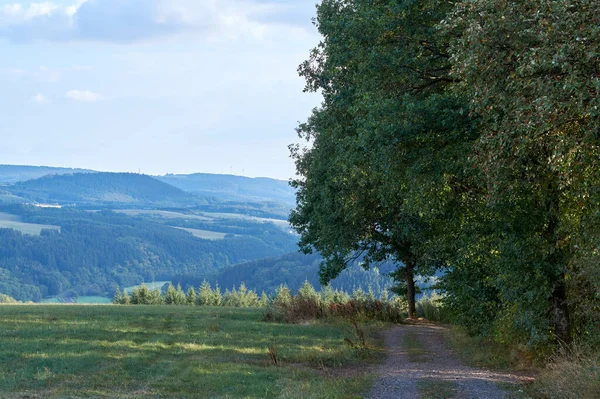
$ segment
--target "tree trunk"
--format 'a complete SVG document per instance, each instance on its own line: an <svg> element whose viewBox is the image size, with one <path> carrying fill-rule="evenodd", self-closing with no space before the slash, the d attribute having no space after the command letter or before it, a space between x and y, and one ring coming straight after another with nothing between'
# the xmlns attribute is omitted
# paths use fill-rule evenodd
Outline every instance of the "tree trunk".
<svg viewBox="0 0 600 399"><path fill-rule="evenodd" d="M415 293L414 270L417 263L412 260L407 261L405 265L405 275L407 291L408 313L409 318L414 319L416 318L416 308Z"/></svg>
<svg viewBox="0 0 600 399"><path fill-rule="evenodd" d="M555 337L558 343L570 344L571 343L569 310L567 300L565 275L563 272L555 284L554 290L552 294L552 304L553 320L555 331Z"/></svg>
<svg viewBox="0 0 600 399"><path fill-rule="evenodd" d="M551 184L547 198L546 210L549 216L549 220L545 235L550 245L554 246L554 251L548 259L551 265L561 271L554 283L553 291L550 299L552 311L552 319L554 326L554 330L555 338L558 344L562 343L567 344L571 342L570 319L567 298L567 291L565 273L565 265L568 258L564 250L557 245L560 240L557 233L559 222L558 218L559 212L559 195L555 184Z"/></svg>

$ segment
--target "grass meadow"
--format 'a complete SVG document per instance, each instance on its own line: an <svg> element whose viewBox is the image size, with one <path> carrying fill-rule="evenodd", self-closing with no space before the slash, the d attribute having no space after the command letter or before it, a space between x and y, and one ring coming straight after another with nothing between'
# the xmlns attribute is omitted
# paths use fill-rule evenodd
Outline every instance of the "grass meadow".
<svg viewBox="0 0 600 399"><path fill-rule="evenodd" d="M33 235L40 235L42 229L60 230L59 226L37 224L27 223L22 222L20 217L16 215L9 214L4 212L0 212L0 228L8 228L20 231L24 234Z"/></svg>
<svg viewBox="0 0 600 399"><path fill-rule="evenodd" d="M364 355L344 344L344 337L352 338L351 328L345 323L314 323L303 325L264 323L262 310L206 307L141 306L20 305L0 305L0 398L282 398L361 398L373 380L357 366L367 360ZM378 354L372 349L369 356L374 357Z"/></svg>

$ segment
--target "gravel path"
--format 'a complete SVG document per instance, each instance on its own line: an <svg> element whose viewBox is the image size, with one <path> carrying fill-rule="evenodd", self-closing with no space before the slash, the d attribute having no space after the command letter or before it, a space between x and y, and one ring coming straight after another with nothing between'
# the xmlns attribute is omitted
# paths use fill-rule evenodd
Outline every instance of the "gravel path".
<svg viewBox="0 0 600 399"><path fill-rule="evenodd" d="M514 375L470 368L462 363L455 352L451 350L445 345L442 335L443 327L432 325L417 324L396 326L385 332L385 343L387 350L387 357L384 363L374 370L380 376L367 399L417 399L425 388L432 385L449 387L452 391L445 397L460 399L499 399L510 398L509 394L499 386L497 382L515 383L523 381L523 377ZM426 398L430 395L421 395Z"/></svg>

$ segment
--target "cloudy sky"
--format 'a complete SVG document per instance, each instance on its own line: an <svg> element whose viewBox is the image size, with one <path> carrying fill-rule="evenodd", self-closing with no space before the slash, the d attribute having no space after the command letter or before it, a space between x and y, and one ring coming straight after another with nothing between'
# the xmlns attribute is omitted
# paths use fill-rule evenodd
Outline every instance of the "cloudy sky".
<svg viewBox="0 0 600 399"><path fill-rule="evenodd" d="M0 0L0 163L79 167L108 171L140 171L150 174L206 172L289 179L294 173L293 163L289 158L287 145L298 140L294 129L320 101L319 96L302 93L303 81L297 76L296 67L320 40L311 22L317 0L54 0L46 2Z"/></svg>

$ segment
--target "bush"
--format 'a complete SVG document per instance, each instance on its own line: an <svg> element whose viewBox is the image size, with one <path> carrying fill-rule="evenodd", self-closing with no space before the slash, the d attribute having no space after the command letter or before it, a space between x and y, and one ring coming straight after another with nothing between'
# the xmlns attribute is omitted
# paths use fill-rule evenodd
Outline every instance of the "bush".
<svg viewBox="0 0 600 399"><path fill-rule="evenodd" d="M447 311L445 311L441 296L434 294L429 297L424 296L417 302L416 307L417 317L420 317L430 321L439 322L449 322L450 318Z"/></svg>
<svg viewBox="0 0 600 399"><path fill-rule="evenodd" d="M0 294L0 304L15 303L19 303L15 299L9 296L4 294Z"/></svg>
<svg viewBox="0 0 600 399"><path fill-rule="evenodd" d="M365 294L363 290L356 290L352 299L347 294L325 288L319 295L309 283L305 283L296 296L291 296L287 287L283 286L278 289L277 294L272 304L268 309L265 315L266 321L278 321L290 323L297 323L309 320L314 320L326 317L339 317L355 322L369 320L375 320L389 322L401 322L406 316L406 310L404 305L400 300L383 301L375 299L374 295Z"/></svg>

